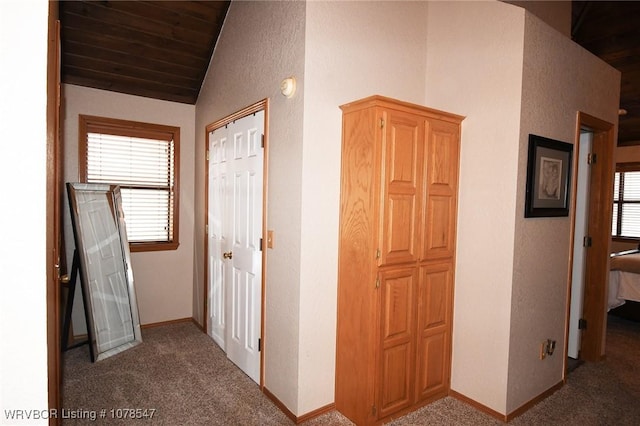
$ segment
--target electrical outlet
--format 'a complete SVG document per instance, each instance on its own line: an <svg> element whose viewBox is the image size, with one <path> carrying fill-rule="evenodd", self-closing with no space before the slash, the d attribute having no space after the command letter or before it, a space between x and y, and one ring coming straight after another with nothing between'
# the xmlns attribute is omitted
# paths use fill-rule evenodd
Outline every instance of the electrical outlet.
<svg viewBox="0 0 640 426"><path fill-rule="evenodd" d="M540 345L539 358L541 360L545 359L545 358L547 354L547 341L543 341Z"/></svg>

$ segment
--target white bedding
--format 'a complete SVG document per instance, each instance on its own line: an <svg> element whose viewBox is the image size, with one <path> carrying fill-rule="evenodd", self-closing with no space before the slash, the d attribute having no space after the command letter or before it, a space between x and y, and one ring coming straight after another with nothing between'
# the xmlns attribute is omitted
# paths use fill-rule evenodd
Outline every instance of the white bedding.
<svg viewBox="0 0 640 426"><path fill-rule="evenodd" d="M609 287L608 308L609 310L619 306L625 303L625 300L640 301L640 274L618 270L611 270L609 278Z"/></svg>

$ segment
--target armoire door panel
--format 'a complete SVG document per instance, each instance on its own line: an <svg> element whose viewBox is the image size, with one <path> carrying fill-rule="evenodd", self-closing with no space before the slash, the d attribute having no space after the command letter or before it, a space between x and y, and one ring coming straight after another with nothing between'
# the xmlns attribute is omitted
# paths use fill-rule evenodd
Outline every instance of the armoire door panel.
<svg viewBox="0 0 640 426"><path fill-rule="evenodd" d="M418 326L421 333L428 333L431 328L447 325L450 320L450 304L452 296L452 269L450 264L444 263L442 264L432 265L421 268L421 277L418 296L419 300L418 305Z"/></svg>
<svg viewBox="0 0 640 426"><path fill-rule="evenodd" d="M407 407L413 403L412 386L411 386L413 378L411 361L413 349L413 344L406 343L382 350L382 358L381 381L379 388L380 395L379 404L380 409L378 415L381 418Z"/></svg>
<svg viewBox="0 0 640 426"><path fill-rule="evenodd" d="M455 241L455 216L452 214L455 209L455 199L451 196L429 195L427 201L427 210L425 228L425 235L422 241L424 246L423 259L448 258L453 257Z"/></svg>
<svg viewBox="0 0 640 426"><path fill-rule="evenodd" d="M439 263L421 267L418 295L417 331L418 337L418 344L416 360L417 375L416 384L416 395L417 401L425 399L447 388L449 381L451 312L453 277L453 268L451 263Z"/></svg>
<svg viewBox="0 0 640 426"><path fill-rule="evenodd" d="M389 114L389 127L386 153L388 162L387 184L404 184L413 188L417 187L418 159L418 138L419 134L418 129L419 123L413 118L400 122L396 120L396 115Z"/></svg>
<svg viewBox="0 0 640 426"><path fill-rule="evenodd" d="M459 148L459 126L453 123L436 121L429 121L427 128L428 142L425 166L426 201L425 206L426 212L423 225L424 233L421 258L424 259L452 258L454 254L457 207Z"/></svg>
<svg viewBox="0 0 640 426"><path fill-rule="evenodd" d="M423 336L419 341L416 361L417 365L416 386L416 402L426 399L448 388L449 362L449 353L448 349L449 333L445 331L431 335Z"/></svg>
<svg viewBox="0 0 640 426"><path fill-rule="evenodd" d="M383 203L381 221L382 234L380 265L416 261L418 256L417 236L420 214L418 207L421 203L422 167L424 148L424 132L419 117L405 112L389 110L383 114L383 171L382 175L383 195Z"/></svg>
<svg viewBox="0 0 640 426"><path fill-rule="evenodd" d="M409 262L413 261L416 256L416 228L417 224L416 215L416 198L414 194L391 194L386 201L386 221L384 230L381 234L384 239L382 246L384 249L383 254L384 264L394 263Z"/></svg>
<svg viewBox="0 0 640 426"><path fill-rule="evenodd" d="M382 291L382 344L384 348L408 341L415 334L414 319L415 312L413 308L415 301L415 290L417 283L415 268L396 271L385 271L380 273L380 287Z"/></svg>
<svg viewBox="0 0 640 426"><path fill-rule="evenodd" d="M380 275L382 314L381 356L380 391L379 402L380 410L379 415L383 416L402 408L412 403L412 384L414 367L412 362L415 342L415 300L417 281L416 268L405 268L400 270L382 271Z"/></svg>
<svg viewBox="0 0 640 426"><path fill-rule="evenodd" d="M427 186L432 190L436 187L443 187L452 192L452 195L457 192L458 168L459 156L458 149L458 125L451 123L434 121L429 123L428 134L429 143L427 156L428 154Z"/></svg>

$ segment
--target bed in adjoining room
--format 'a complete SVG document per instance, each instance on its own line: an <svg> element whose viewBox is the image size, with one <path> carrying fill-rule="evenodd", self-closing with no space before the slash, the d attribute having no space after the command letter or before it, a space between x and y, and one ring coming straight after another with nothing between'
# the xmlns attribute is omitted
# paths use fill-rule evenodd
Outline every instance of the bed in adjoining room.
<svg viewBox="0 0 640 426"><path fill-rule="evenodd" d="M609 288L608 303L608 312L631 320L640 321L640 250L632 250L613 254L610 260Z"/></svg>

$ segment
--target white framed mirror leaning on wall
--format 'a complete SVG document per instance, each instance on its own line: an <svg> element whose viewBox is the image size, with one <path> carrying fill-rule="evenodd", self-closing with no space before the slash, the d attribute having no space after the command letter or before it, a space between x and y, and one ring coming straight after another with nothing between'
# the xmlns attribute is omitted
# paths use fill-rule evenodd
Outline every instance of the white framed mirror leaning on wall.
<svg viewBox="0 0 640 426"><path fill-rule="evenodd" d="M141 331L128 242L120 191L118 186L103 184L67 183L67 187L76 249L75 257L78 261L78 266L87 323L87 331L92 362L99 361L142 343Z"/></svg>

